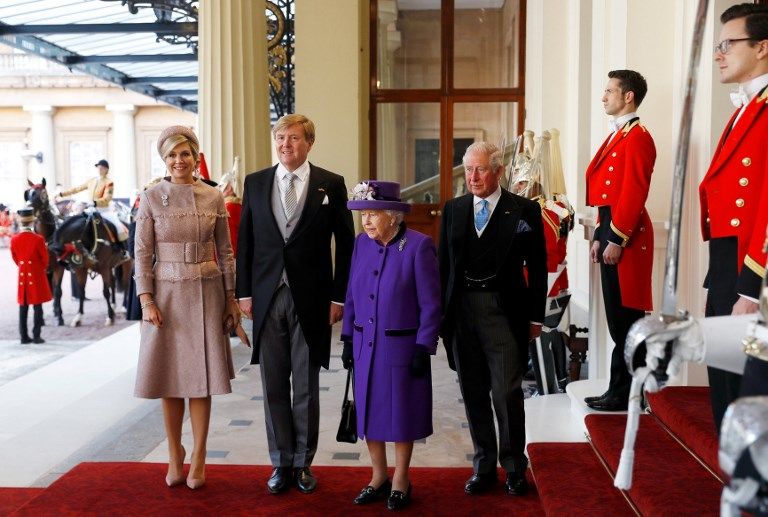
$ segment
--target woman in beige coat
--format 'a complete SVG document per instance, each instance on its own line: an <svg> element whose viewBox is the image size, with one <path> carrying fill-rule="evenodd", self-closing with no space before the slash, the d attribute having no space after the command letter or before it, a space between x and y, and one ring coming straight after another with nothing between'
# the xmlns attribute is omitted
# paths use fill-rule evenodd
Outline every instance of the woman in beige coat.
<svg viewBox="0 0 768 517"><path fill-rule="evenodd" d="M158 141L158 150L166 165L169 175L142 194L139 207L135 240L135 282L143 313L140 352L135 395L144 398L162 398L165 427L169 445L169 465L165 483L172 487L184 483L183 467L185 452L180 440L185 408L184 398L188 398L194 441L190 470L185 483L192 489L201 487L205 481L205 456L212 395L231 393L230 381L234 376L229 337L230 329L239 323L240 313L234 297L234 263L223 197L218 190L204 183L193 175L199 164L199 146L195 134L187 127L173 126L163 131Z"/></svg>

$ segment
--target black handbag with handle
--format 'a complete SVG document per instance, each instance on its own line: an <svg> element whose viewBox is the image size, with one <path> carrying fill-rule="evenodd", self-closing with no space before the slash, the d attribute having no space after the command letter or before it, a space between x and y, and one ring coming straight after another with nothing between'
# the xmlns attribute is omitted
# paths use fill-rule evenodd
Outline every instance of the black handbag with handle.
<svg viewBox="0 0 768 517"><path fill-rule="evenodd" d="M344 397L342 405L341 415L341 419L336 437L337 442L356 443L358 436L356 426L356 416L355 401L349 399L349 391L351 379L353 371L351 367L348 372Z"/></svg>

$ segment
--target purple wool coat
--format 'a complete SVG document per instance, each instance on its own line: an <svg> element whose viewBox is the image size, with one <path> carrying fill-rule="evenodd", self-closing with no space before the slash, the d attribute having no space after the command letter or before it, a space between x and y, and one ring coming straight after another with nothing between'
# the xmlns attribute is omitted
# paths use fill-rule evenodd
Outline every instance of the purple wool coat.
<svg viewBox="0 0 768 517"><path fill-rule="evenodd" d="M357 430L360 437L380 441L411 441L432 435L432 393L431 372L420 378L411 374L410 368L413 355L420 346L433 356L436 351L440 319L440 278L435 246L431 238L413 230L403 229L386 247L371 239L364 233L356 237L345 304L342 333L343 339L353 341L354 375L354 394L357 416Z"/></svg>

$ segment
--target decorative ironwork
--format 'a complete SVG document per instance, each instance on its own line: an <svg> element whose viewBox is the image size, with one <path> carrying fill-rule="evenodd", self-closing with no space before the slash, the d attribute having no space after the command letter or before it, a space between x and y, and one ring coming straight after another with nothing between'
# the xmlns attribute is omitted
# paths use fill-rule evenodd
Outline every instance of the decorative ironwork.
<svg viewBox="0 0 768 517"><path fill-rule="evenodd" d="M274 123L279 117L294 112L294 65L292 60L294 51L294 0L265 0L267 24L268 59L268 72L270 103L270 117Z"/></svg>
<svg viewBox="0 0 768 517"><path fill-rule="evenodd" d="M140 9L150 8L153 9L158 22L163 23L198 22L198 6L199 0L103 0L101 1L113 2L120 1L122 5L127 6L130 13L136 15ZM197 52L198 40L197 35L192 36L186 35L164 34L156 33L157 41L161 40L174 45L183 44Z"/></svg>

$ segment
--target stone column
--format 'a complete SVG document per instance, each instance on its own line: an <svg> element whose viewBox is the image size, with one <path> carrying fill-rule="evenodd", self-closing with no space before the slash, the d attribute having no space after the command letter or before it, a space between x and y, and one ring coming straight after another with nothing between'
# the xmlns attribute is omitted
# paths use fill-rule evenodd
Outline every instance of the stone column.
<svg viewBox="0 0 768 517"><path fill-rule="evenodd" d="M35 153L42 152L42 162L38 162L35 158L29 158L27 172L33 182L38 182L44 177L48 185L55 186L56 182L55 165L54 136L53 114L55 109L49 105L27 105L22 108L32 114L31 138L29 144L29 150Z"/></svg>
<svg viewBox="0 0 768 517"><path fill-rule="evenodd" d="M267 68L266 20L264 3L250 0L229 0L225 2L199 2L199 138L213 180L231 169L235 156L240 156L242 169L247 173L269 166L271 162L271 144Z"/></svg>
<svg viewBox="0 0 768 517"><path fill-rule="evenodd" d="M114 197L130 198L134 197L138 182L137 178L136 155L137 151L134 120L135 106L131 104L111 104L106 106L107 111L113 112L114 120L112 132L112 154L107 158L110 164L110 173L115 185Z"/></svg>

